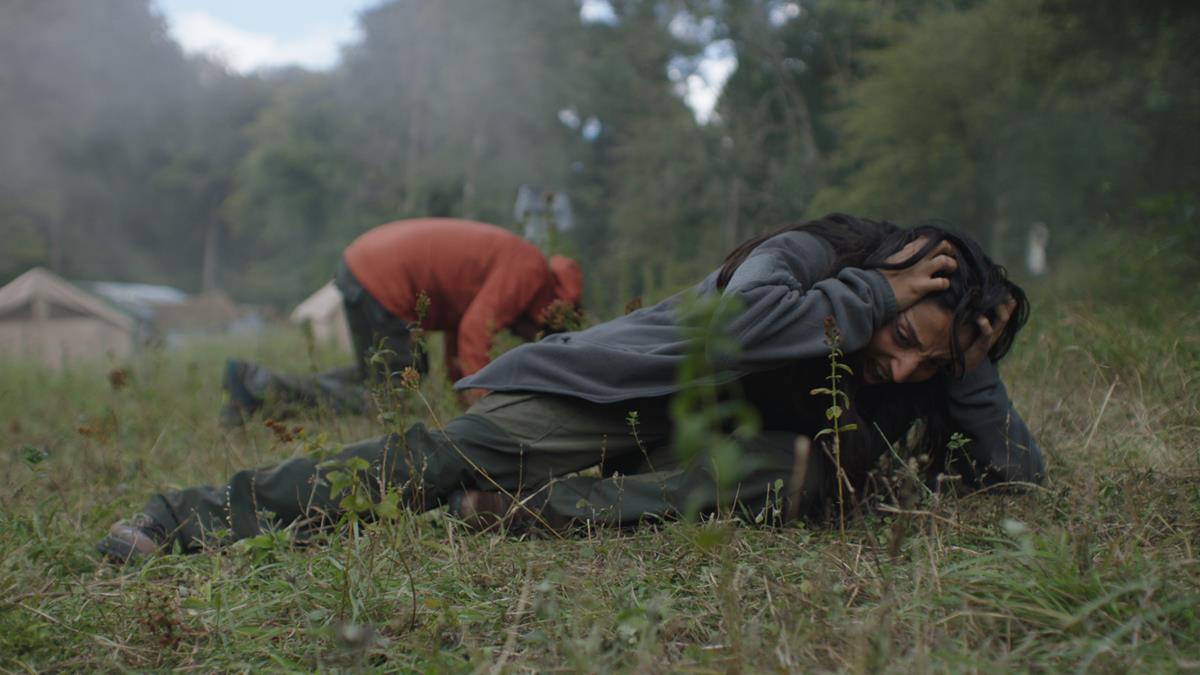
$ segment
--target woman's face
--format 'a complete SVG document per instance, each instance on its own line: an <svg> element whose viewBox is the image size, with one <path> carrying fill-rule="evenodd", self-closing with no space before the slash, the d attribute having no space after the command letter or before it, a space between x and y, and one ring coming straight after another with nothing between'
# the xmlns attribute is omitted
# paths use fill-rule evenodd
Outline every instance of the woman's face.
<svg viewBox="0 0 1200 675"><path fill-rule="evenodd" d="M873 385L888 383L922 382L931 378L941 369L951 364L950 331L953 316L950 311L931 300L923 300L897 315L895 319L876 330L867 346L856 354L858 374L866 384ZM963 349L969 344L970 330L960 330L960 342Z"/></svg>

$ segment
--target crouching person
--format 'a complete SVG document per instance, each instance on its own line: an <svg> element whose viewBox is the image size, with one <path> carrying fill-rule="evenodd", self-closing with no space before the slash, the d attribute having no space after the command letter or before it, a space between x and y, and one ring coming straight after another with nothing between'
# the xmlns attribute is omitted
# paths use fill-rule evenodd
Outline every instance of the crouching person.
<svg viewBox="0 0 1200 675"><path fill-rule="evenodd" d="M428 370L426 356L410 333L415 328L444 332L446 373L454 381L487 365L494 333L506 329L526 340L561 329L553 321L579 306L583 279L576 261L556 255L546 259L535 245L502 228L478 222L440 217L399 221L378 226L359 236L345 249L334 280L341 294L355 353L355 364L309 376L276 372L252 362L228 360L223 377L226 401L219 416L224 427L241 426L245 417L275 403L267 413L278 419L297 409L321 406L336 412L364 413L369 405L365 383L381 371L394 374L409 366L423 374ZM477 397L477 392L465 392L459 396L467 404ZM380 365L373 365L370 357L378 352Z"/></svg>

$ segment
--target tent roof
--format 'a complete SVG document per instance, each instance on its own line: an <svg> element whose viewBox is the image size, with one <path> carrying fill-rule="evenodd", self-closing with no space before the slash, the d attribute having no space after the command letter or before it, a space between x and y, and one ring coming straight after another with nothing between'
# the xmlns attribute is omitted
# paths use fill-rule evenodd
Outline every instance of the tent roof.
<svg viewBox="0 0 1200 675"><path fill-rule="evenodd" d="M191 296L181 303L169 305L159 305L156 310L158 328L170 331L209 331L217 329L223 330L226 326L240 317L242 313L230 297L222 291L214 290Z"/></svg>
<svg viewBox="0 0 1200 675"><path fill-rule="evenodd" d="M331 280L294 308L290 316L292 322L300 322L313 319L323 319L338 311L342 303L342 295Z"/></svg>
<svg viewBox="0 0 1200 675"><path fill-rule="evenodd" d="M6 285L0 288L0 314L14 308L18 308L38 298L46 299L56 305L63 306L91 316L126 330L134 330L135 322L132 317L109 304L106 300L90 293L68 282L52 272L41 267L35 267L22 274Z"/></svg>
<svg viewBox="0 0 1200 675"><path fill-rule="evenodd" d="M184 291L170 286L150 284L102 281L80 283L80 285L95 294L104 298L144 321L152 320L157 308L164 305L179 305L188 300L188 296Z"/></svg>

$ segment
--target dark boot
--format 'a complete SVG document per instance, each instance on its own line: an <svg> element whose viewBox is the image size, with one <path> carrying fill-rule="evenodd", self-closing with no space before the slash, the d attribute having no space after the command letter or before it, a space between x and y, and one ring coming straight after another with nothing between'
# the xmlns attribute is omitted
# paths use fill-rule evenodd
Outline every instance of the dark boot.
<svg viewBox="0 0 1200 675"><path fill-rule="evenodd" d="M233 359L227 359L225 366L222 383L225 394L225 401L220 412L220 424L227 428L234 428L242 426L247 418L262 407L263 401L252 393L246 386L245 378L248 365L244 361Z"/></svg>
<svg viewBox="0 0 1200 675"><path fill-rule="evenodd" d="M119 521L111 526L108 534L96 543L96 548L110 563L122 565L135 563L145 558L163 551L167 541L165 528L148 516L139 515L127 520Z"/></svg>

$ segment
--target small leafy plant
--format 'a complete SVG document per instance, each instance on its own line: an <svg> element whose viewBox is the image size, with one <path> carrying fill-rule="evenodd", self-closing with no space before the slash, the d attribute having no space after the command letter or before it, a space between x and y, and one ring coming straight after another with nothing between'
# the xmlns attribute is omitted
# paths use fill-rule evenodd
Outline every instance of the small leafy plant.
<svg viewBox="0 0 1200 675"><path fill-rule="evenodd" d="M839 386L843 375L853 375L852 369L842 361L844 354L840 347L840 337L834 316L826 316L824 323L825 343L828 348L829 373L825 379L829 384L825 387L818 387L811 390L811 395L828 395L830 403L825 412L829 426L819 431L814 438L830 437L830 441L837 479L837 497L839 513L839 526L841 534L845 535L845 499L844 488L853 494L853 488L846 477L842 466L841 441L841 433L857 430L858 426L854 423L842 423L841 419L850 408L850 400L848 394Z"/></svg>

